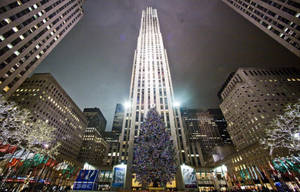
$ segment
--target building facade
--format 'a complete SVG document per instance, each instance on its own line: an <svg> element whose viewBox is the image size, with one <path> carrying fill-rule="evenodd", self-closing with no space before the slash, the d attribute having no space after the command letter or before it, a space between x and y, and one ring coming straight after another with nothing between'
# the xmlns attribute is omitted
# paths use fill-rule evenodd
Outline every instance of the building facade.
<svg viewBox="0 0 300 192"><path fill-rule="evenodd" d="M10 96L33 71L72 28L73 28L83 15L83 10L82 8L83 0L69 0L71 1L53 0L1 0L0 3L0 65L0 93Z"/></svg>
<svg viewBox="0 0 300 192"><path fill-rule="evenodd" d="M297 0L223 0L225 3L248 20L270 36L282 45L295 54L300 58L300 2Z"/></svg>
<svg viewBox="0 0 300 192"><path fill-rule="evenodd" d="M122 129L124 114L125 110L123 105L121 104L117 104L116 107L111 131L105 132L104 137L105 135L105 140L106 140L109 146L108 147L108 152L107 156L104 161L104 164L109 167L111 168L115 165L119 163L119 157L120 145L119 138L122 131Z"/></svg>
<svg viewBox="0 0 300 192"><path fill-rule="evenodd" d="M160 30L159 21L156 9L149 7L142 11L141 25L137 42L137 49L135 50L132 73L128 106L125 111L124 119L122 127L122 132L120 138L120 161L127 164L126 188L130 189L132 182L132 174L131 170L133 159L133 151L135 138L138 137L141 124L146 116L147 112L150 108L155 107L158 112L162 117L174 143L174 147L178 152L178 164L187 161L185 136L179 108L174 108L174 99L173 90L169 66L167 55ZM182 187L179 180L177 180L177 187ZM178 179L182 178L178 175Z"/></svg>
<svg viewBox="0 0 300 192"><path fill-rule="evenodd" d="M84 163L86 162L96 167L100 168L103 164L103 158L107 155L108 145L104 138L104 133L106 126L106 122L107 122L100 109L95 107L96 108L84 108L83 112L88 122L87 128L84 132L82 145L81 146L80 153L78 158L80 162Z"/></svg>
<svg viewBox="0 0 300 192"><path fill-rule="evenodd" d="M219 93L219 95L222 100L220 107L228 124L228 131L234 144L238 150L255 143L264 135L264 129L275 116L282 113L286 104L296 102L300 95L300 74L298 69L292 68L277 68L272 69L256 68L240 68L232 75L231 75L224 85Z"/></svg>
<svg viewBox="0 0 300 192"><path fill-rule="evenodd" d="M107 155L108 145L103 136L98 130L97 128L88 126L85 131L83 136L83 140L78 158L81 163L85 163L86 162L98 168L99 168L103 166L103 160L106 156Z"/></svg>
<svg viewBox="0 0 300 192"><path fill-rule="evenodd" d="M115 132L109 131L111 132L105 132L104 135L105 141L107 142L108 146L108 151L107 155L104 159L104 163L103 163L107 168L112 169L115 164L116 166L119 162L119 153L120 149L119 134Z"/></svg>
<svg viewBox="0 0 300 192"><path fill-rule="evenodd" d="M117 104L116 107L113 121L112 128L112 132L116 133L119 136L122 131L122 127L124 115L124 110L125 110L123 105L121 104Z"/></svg>
<svg viewBox="0 0 300 192"><path fill-rule="evenodd" d="M250 185L254 185L259 184L270 188L276 189L274 182L279 181L277 176L274 173L273 160L278 155L282 156L287 155L286 152L281 150L271 156L265 146L261 145L259 141L265 134L265 129L268 125L270 121L276 117L276 115L282 114L287 103L295 103L300 97L300 73L299 69L293 68L239 68L236 72L231 74L219 92L219 96L222 101L220 107L228 124L228 131L235 146L237 151L220 162L226 164L231 181L233 186Z"/></svg>
<svg viewBox="0 0 300 192"><path fill-rule="evenodd" d="M216 147L222 147L225 145L231 145L232 143L228 133L226 129L227 125L225 120L220 109L210 109L203 111L204 110L182 108L181 111L182 116L186 131L187 142L188 150L188 155L190 159L190 165L198 169L212 167L211 162L213 158L213 153Z"/></svg>
<svg viewBox="0 0 300 192"><path fill-rule="evenodd" d="M15 93L11 95L10 99L14 101L21 106L30 110L35 118L44 120L49 123L49 125L56 127L56 140L62 144L59 150L60 155L58 156L63 160L67 160L72 162L77 160L82 142L83 133L87 126L87 121L83 113L70 97L54 78L50 73L37 73L26 79L22 85L17 89Z"/></svg>
<svg viewBox="0 0 300 192"><path fill-rule="evenodd" d="M88 121L88 127L92 127L96 129L101 135L102 132L102 134L104 133L106 128L107 122L105 118L100 109L95 107L96 108L86 108L83 110L84 114L86 117Z"/></svg>

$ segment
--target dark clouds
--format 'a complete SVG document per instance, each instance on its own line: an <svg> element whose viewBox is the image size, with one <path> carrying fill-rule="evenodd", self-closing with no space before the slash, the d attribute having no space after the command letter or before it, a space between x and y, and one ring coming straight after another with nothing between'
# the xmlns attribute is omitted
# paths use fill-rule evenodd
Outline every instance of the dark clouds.
<svg viewBox="0 0 300 192"><path fill-rule="evenodd" d="M219 0L152 0L148 1L140 0L86 0L84 8L85 14L83 18L42 63L35 72L51 72L66 91L81 108L88 107L99 107L108 121L107 129L111 129L111 124L116 103L122 103L128 98L133 57L140 23L141 12L148 4L158 9L158 13L165 45L168 54L176 99L181 101L185 106L202 108L217 107L218 103L217 92L229 73L243 66L297 66L299 59L274 40Z"/></svg>

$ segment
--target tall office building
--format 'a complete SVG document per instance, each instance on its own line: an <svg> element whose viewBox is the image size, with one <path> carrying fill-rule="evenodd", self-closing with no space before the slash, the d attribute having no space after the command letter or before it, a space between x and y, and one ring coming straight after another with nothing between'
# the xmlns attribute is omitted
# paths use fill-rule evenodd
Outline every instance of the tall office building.
<svg viewBox="0 0 300 192"><path fill-rule="evenodd" d="M83 139L78 159L81 163L85 163L86 162L98 168L100 168L103 164L103 159L106 157L108 149L108 144L105 140L103 136L104 135L100 133L97 128L88 126L85 131L83 135Z"/></svg>
<svg viewBox="0 0 300 192"><path fill-rule="evenodd" d="M300 2L297 0L222 0L229 6L251 22L270 36L285 47L295 54L300 57Z"/></svg>
<svg viewBox="0 0 300 192"><path fill-rule="evenodd" d="M179 108L174 107L174 101L173 90L169 66L167 55L160 30L159 21L156 9L149 7L142 11L141 25L137 42L137 48L135 51L133 64L128 107L125 110L125 114L122 129L122 133L120 137L120 160L127 164L126 189L131 187L132 172L131 171L133 159L133 152L135 141L139 134L141 124L145 119L147 113L150 108L155 107L165 123L166 128L169 132L174 143L174 146L178 152L178 163L185 162L187 159L185 151L186 145L184 132ZM178 179L177 187L181 187L180 181Z"/></svg>
<svg viewBox="0 0 300 192"><path fill-rule="evenodd" d="M107 156L108 145L104 138L104 133L106 126L106 120L102 113L100 109L95 107L96 108L84 108L83 112L88 122L87 128L84 132L83 137L83 141L81 146L80 153L78 159L83 163L87 162L90 164L99 168L103 165L103 158Z"/></svg>
<svg viewBox="0 0 300 192"><path fill-rule="evenodd" d="M239 150L249 146L258 142L259 138L264 137L264 129L275 116L282 113L286 104L296 102L300 95L300 73L298 69L292 68L276 68L272 69L264 68L239 68L235 73L230 75L218 94L222 101L220 107L228 124L227 129L235 146Z"/></svg>
<svg viewBox="0 0 300 192"><path fill-rule="evenodd" d="M71 29L73 28L83 15L83 10L82 8L83 0L1 0L0 3L0 82L0 93L10 96L34 70Z"/></svg>
<svg viewBox="0 0 300 192"><path fill-rule="evenodd" d="M36 119L41 119L46 121L52 126L56 127L56 140L62 144L59 150L60 156L63 160L67 160L74 163L77 160L82 142L83 133L87 126L87 121L83 113L79 108L59 84L50 73L39 73L33 75L25 80L23 83L10 98L12 100L21 106L30 110Z"/></svg>
<svg viewBox="0 0 300 192"><path fill-rule="evenodd" d="M107 156L104 161L104 164L107 166L112 168L114 165L118 164L119 160L119 155L120 145L119 138L122 131L123 120L124 116L124 106L121 104L117 104L116 107L113 122L112 126L112 130L108 132L105 132L104 136L106 141L108 144L108 151Z"/></svg>
<svg viewBox="0 0 300 192"><path fill-rule="evenodd" d="M182 108L181 111L182 116L185 127L187 140L188 150L188 155L190 158L190 165L197 168L205 168L211 166L209 163L213 157L213 150L218 146L223 146L227 144L231 144L231 141L226 129L226 122L224 118L220 109L209 109L205 111L196 109L192 109Z"/></svg>
<svg viewBox="0 0 300 192"><path fill-rule="evenodd" d="M103 163L107 168L112 169L113 166L118 164L119 162L119 155L120 145L119 138L119 134L115 132L110 131L104 133L104 138L108 145L108 152L106 155L106 156L103 161L104 161Z"/></svg>
<svg viewBox="0 0 300 192"><path fill-rule="evenodd" d="M122 131L122 126L124 115L124 106L121 104L117 104L116 107L113 121L112 128L112 132L116 133L119 136Z"/></svg>
<svg viewBox="0 0 300 192"><path fill-rule="evenodd" d="M222 144L226 144L231 145L232 143L230 136L227 130L227 123L225 119L221 110L222 109L217 108L215 109L208 109L207 112L211 115L213 119L213 123L218 129L219 134L222 139Z"/></svg>
<svg viewBox="0 0 300 192"><path fill-rule="evenodd" d="M100 109L95 107L96 108L86 108L83 110L84 114L86 117L88 121L88 127L92 127L96 129L97 129L98 132L103 135L103 134L105 131L107 122L105 118Z"/></svg>
<svg viewBox="0 0 300 192"><path fill-rule="evenodd" d="M293 68L240 68L230 75L221 89L219 95L221 102L220 107L228 124L227 129L235 146L237 151L226 157L221 163L226 165L228 169L228 173L233 181L237 178L242 178L243 173L252 174L251 178L257 183L264 183L270 185L275 189L274 184L273 170L271 169L270 164L278 154L280 156L286 156L287 150L278 150L274 151L272 157L269 153L265 146L261 145L259 140L265 136L265 129L269 124L271 120L275 118L277 114L282 114L286 104L296 102L300 97L300 70ZM239 183L233 182L234 185L240 185Z"/></svg>

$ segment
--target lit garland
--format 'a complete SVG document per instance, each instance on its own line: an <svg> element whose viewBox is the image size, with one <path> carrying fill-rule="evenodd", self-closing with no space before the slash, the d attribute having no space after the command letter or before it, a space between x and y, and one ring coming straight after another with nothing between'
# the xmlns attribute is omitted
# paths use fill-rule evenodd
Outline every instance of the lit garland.
<svg viewBox="0 0 300 192"><path fill-rule="evenodd" d="M134 148L134 155L133 172L136 173L136 180L144 186L148 186L150 183L157 184L164 186L169 182L171 182L174 178L177 170L176 159L176 155L172 140L170 138L170 134L165 130L164 123L159 115L156 110L152 107L147 114L146 121L141 124L140 133L136 140L136 144Z"/></svg>

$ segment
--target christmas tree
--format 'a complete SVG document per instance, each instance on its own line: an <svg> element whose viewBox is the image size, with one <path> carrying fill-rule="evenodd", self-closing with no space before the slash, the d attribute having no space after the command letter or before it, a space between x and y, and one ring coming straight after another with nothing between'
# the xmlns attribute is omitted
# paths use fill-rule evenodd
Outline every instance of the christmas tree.
<svg viewBox="0 0 300 192"><path fill-rule="evenodd" d="M133 172L136 173L136 180L144 186L142 187L149 186L152 182L154 187L159 186L157 185L164 186L175 178L177 168L176 159L176 153L174 147L173 142L170 137L170 133L165 130L164 123L156 110L152 107L147 114L146 121L141 124L140 133L135 142L136 144L134 148L134 155Z"/></svg>

